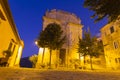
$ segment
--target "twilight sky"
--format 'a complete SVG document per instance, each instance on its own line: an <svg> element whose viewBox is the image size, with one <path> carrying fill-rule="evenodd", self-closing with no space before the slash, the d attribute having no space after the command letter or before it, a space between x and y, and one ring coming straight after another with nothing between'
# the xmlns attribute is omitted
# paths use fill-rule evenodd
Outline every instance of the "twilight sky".
<svg viewBox="0 0 120 80"><path fill-rule="evenodd" d="M92 35L97 35L95 34L99 33L100 28L104 26L107 22L107 20L105 19L97 23L94 23L94 19L91 19L90 17L93 13L93 12L88 10L88 9L83 7L83 4L84 0L8 0L9 2L10 7L14 21L18 30L19 34L21 38L24 42L24 47L22 57L25 57L33 55L38 53L38 48L34 43L34 42L42 28L42 16L45 14L46 10L56 9L59 10L63 10L68 12L73 13L81 19L82 25L84 25L84 28L82 29L86 29L87 27L91 27L90 28Z"/></svg>

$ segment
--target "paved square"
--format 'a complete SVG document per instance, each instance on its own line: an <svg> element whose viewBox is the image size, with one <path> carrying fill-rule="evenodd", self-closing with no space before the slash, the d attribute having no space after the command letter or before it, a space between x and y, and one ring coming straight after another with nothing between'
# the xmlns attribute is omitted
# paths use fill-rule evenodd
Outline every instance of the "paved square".
<svg viewBox="0 0 120 80"><path fill-rule="evenodd" d="M37 69L19 68L14 69L10 68L0 68L0 80L120 80L120 72L118 71L107 71L103 70L105 71L101 70L103 71L97 70L91 71L85 70L87 71L69 70L41 70Z"/></svg>

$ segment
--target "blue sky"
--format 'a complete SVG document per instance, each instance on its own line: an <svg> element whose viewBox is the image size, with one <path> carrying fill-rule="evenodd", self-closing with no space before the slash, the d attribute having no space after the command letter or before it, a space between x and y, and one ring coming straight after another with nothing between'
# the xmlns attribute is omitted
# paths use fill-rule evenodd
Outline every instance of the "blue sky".
<svg viewBox="0 0 120 80"><path fill-rule="evenodd" d="M38 53L38 48L34 43L34 42L37 37L39 33L42 29L42 15L43 17L47 9L48 10L55 9L59 10L63 10L68 12L76 14L81 20L82 25L84 25L84 28L82 29L86 29L87 27L91 27L90 28L92 35L97 35L95 34L99 33L100 28L104 26L107 22L107 20L105 19L97 23L94 23L94 19L91 19L90 17L93 13L93 12L88 10L88 9L83 7L83 4L84 0L8 0L9 2L10 7L14 21L18 30L20 36L23 40L25 45L23 51L22 57L25 57L33 55Z"/></svg>

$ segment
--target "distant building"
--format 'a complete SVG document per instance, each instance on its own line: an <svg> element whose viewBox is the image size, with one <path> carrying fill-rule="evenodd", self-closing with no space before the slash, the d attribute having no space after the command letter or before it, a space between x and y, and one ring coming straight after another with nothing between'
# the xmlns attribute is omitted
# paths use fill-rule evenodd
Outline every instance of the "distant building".
<svg viewBox="0 0 120 80"><path fill-rule="evenodd" d="M106 62L106 67L109 68L116 69L120 68L120 27L119 23L120 25L119 20L115 22L112 22L106 25L102 28L101 29L102 38L104 47L104 50Z"/></svg>
<svg viewBox="0 0 120 80"><path fill-rule="evenodd" d="M6 0L0 0L0 66L6 66L10 67L19 66L20 59L22 54L22 50L24 45L23 41L21 40L16 28L16 27L13 20L12 15L10 11L9 4L8 6L8 1Z"/></svg>
<svg viewBox="0 0 120 80"><path fill-rule="evenodd" d="M56 23L60 25L61 26L64 33L64 36L65 34L67 39L66 42L60 50L58 54L57 51L53 51L52 58L52 63L53 65L59 62L59 60L61 61L61 65L64 66L68 65L70 64L70 60L77 59L79 59L79 53L77 53L78 43L78 37L81 38L82 38L82 30L83 24L82 26L81 22L80 18L79 18L74 14L67 12L59 10L54 9L50 11L47 11L46 13L44 17L43 15L43 31L47 25L51 23ZM46 49L44 61L43 63L47 64L48 62L49 64L49 53L48 49ZM37 65L41 63L41 59L42 53L40 49L39 52Z"/></svg>

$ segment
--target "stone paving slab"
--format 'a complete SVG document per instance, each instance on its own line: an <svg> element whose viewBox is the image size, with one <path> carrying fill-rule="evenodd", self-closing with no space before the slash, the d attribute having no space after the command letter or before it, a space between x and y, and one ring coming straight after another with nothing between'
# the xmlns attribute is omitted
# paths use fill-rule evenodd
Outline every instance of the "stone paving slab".
<svg viewBox="0 0 120 80"><path fill-rule="evenodd" d="M0 80L120 80L120 71L116 71L102 70L92 70L94 71L88 70L46 70L32 69L18 68L14 69L16 68L12 69L14 68L0 68Z"/></svg>

